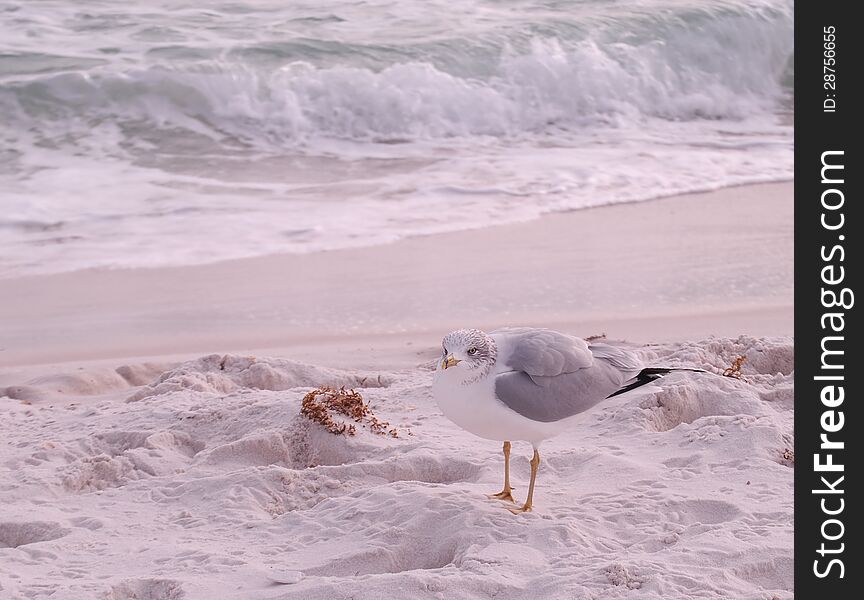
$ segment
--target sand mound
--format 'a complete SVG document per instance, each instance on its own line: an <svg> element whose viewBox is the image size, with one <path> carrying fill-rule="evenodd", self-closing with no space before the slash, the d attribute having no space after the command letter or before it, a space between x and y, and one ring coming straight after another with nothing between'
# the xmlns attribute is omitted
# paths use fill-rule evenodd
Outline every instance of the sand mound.
<svg viewBox="0 0 864 600"><path fill-rule="evenodd" d="M154 382L128 397L127 402L134 402L185 389L200 392L223 394L242 388L269 390L287 390L292 388L321 386L358 388L371 387L386 387L390 381L390 377L377 373L364 373L319 367L285 359L261 358L213 354L184 364L163 374Z"/></svg>
<svg viewBox="0 0 864 600"><path fill-rule="evenodd" d="M724 339L714 338L698 342L687 342L643 349L643 355L649 364L659 366L698 366L720 374L734 363L737 358L743 356L745 360L742 365L742 375L749 381L756 383L773 383L779 378L790 375L794 369L794 346L790 338L756 338L748 336L741 336L735 339Z"/></svg>
<svg viewBox="0 0 864 600"><path fill-rule="evenodd" d="M679 377L676 383L668 383L661 386L661 390L645 399L638 405L646 410L646 428L655 431L666 431L684 423L691 423L703 417L763 414L765 410L757 392L710 374L689 374Z"/></svg>
<svg viewBox="0 0 864 600"><path fill-rule="evenodd" d="M95 367L81 368L71 373L55 373L34 378L21 385L0 387L0 398L4 397L31 402L49 401L71 396L83 397L99 395L148 384L155 380L158 376L174 365L170 363L148 363L123 365L117 368Z"/></svg>
<svg viewBox="0 0 864 600"><path fill-rule="evenodd" d="M34 386L26 385L14 385L16 386L0 387L0 398L6 397L15 400L21 400L31 404L34 401L40 401L50 396L47 392Z"/></svg>
<svg viewBox="0 0 864 600"><path fill-rule="evenodd" d="M180 430L164 431L113 431L96 434L82 444L87 455L76 459L63 469L61 477L64 489L77 492L98 490L120 486L143 477L163 475L183 471L195 455L205 447L205 443Z"/></svg>

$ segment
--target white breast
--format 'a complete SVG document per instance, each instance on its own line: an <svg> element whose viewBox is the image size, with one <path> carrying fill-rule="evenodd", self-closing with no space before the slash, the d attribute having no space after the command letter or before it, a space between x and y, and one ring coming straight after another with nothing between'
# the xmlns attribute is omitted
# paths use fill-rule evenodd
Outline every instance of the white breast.
<svg viewBox="0 0 864 600"><path fill-rule="evenodd" d="M523 440L537 444L541 441L555 436L567 427L567 422L544 423L531 420L510 409L494 396L494 373L473 383L462 384L461 373L456 373L457 369L444 370L439 367L434 374L432 388L433 396L444 415L462 428L480 437L492 440L511 441Z"/></svg>

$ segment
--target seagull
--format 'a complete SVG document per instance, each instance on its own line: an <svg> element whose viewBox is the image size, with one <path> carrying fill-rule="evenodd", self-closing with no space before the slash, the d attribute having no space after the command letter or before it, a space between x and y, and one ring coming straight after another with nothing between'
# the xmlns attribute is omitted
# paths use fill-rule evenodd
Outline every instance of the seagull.
<svg viewBox="0 0 864 600"><path fill-rule="evenodd" d="M559 434L568 428L575 417L606 399L642 386L674 370L700 370L694 369L646 368L634 353L605 343L590 343L580 338L548 329L523 327L498 329L488 334L478 329L460 329L447 334L442 341L443 353L433 377L432 393L443 414L460 427L482 438L503 442L504 466L504 485L502 491L488 497L515 503L509 476L511 440L529 441L534 449L527 499L521 507L508 509L515 514L531 511L536 477L540 461L539 449L542 442Z"/></svg>

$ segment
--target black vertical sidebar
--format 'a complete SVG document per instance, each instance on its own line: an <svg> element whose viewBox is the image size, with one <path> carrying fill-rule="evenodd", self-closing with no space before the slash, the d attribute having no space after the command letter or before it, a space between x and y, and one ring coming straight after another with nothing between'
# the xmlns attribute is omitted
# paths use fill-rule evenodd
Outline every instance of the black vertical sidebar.
<svg viewBox="0 0 864 600"><path fill-rule="evenodd" d="M860 465L864 454L864 366L863 337L859 303L864 304L864 290L860 289L861 256L860 239L864 234L862 136L860 113L864 108L860 75L864 69L864 25L852 15L855 3L832 2L796 2L795 7L794 107L795 149L795 596L803 599L828 598L835 600L860 598L864 574L861 549L864 539L859 525L864 481Z"/></svg>

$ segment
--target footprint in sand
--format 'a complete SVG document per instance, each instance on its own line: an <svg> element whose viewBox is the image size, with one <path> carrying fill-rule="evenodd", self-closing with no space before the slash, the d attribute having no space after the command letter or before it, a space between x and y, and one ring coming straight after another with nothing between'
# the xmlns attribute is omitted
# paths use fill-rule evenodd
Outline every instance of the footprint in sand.
<svg viewBox="0 0 864 600"><path fill-rule="evenodd" d="M54 540L68 535L70 531L57 523L40 521L33 521L29 522L0 522L0 548L15 548L39 542Z"/></svg>

